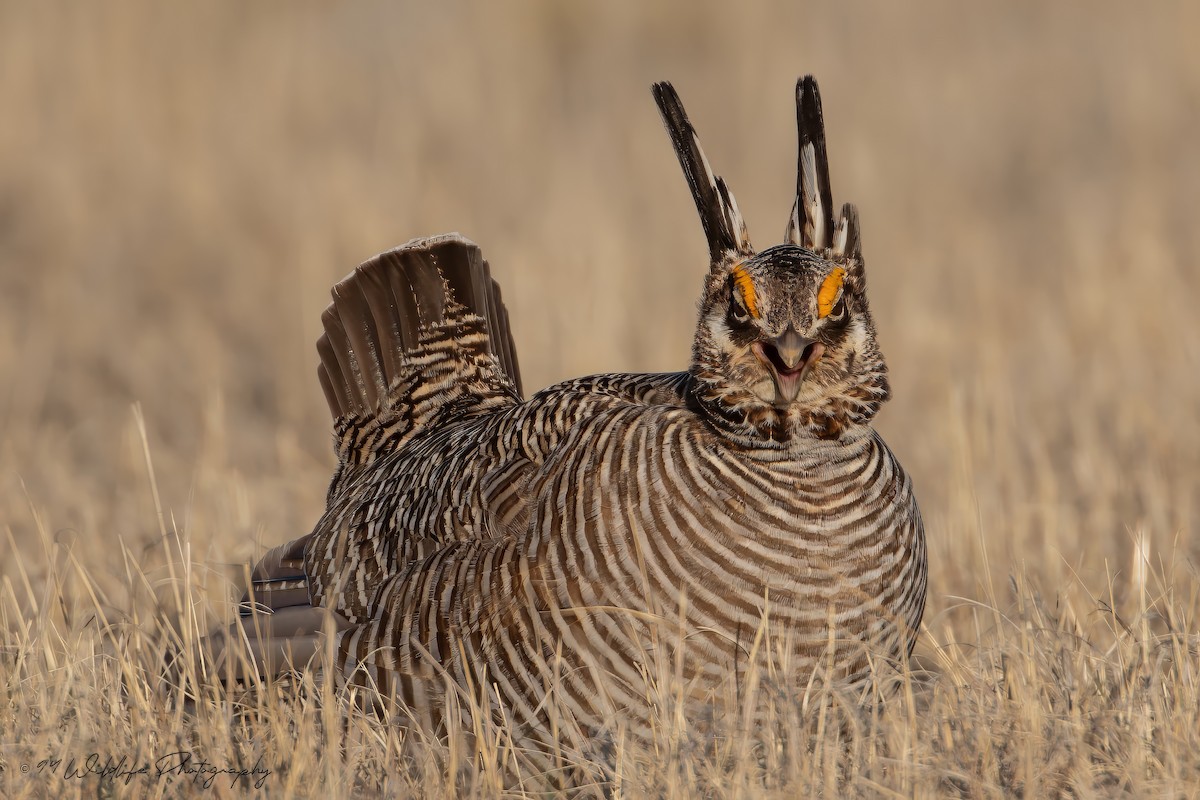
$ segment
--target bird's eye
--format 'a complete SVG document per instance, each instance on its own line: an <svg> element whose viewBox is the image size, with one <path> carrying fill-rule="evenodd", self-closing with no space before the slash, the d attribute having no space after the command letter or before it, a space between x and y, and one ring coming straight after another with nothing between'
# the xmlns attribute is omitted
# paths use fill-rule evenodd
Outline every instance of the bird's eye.
<svg viewBox="0 0 1200 800"><path fill-rule="evenodd" d="M831 320L837 321L844 317L846 313L846 306L845 297L841 296L837 301L832 308L829 315L828 315Z"/></svg>
<svg viewBox="0 0 1200 800"><path fill-rule="evenodd" d="M751 316L749 312L739 298L737 292L735 292L730 304L730 315L733 320L740 324L748 322Z"/></svg>

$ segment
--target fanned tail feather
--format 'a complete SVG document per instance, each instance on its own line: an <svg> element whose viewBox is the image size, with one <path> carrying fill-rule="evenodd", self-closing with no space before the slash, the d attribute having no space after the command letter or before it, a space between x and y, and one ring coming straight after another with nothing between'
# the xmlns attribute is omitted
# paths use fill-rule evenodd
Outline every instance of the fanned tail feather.
<svg viewBox="0 0 1200 800"><path fill-rule="evenodd" d="M463 413L519 400L521 390L517 358L499 288L477 246L457 233L413 241L368 260L332 289L333 302L322 315L325 333L317 343L321 362L317 372L335 422L336 450L342 467L360 467L395 448L412 433L445 413ZM335 479L331 498L342 480Z"/></svg>
<svg viewBox="0 0 1200 800"><path fill-rule="evenodd" d="M322 315L325 332L316 344L320 358L318 376L334 421L339 466L328 492L331 502L365 465L391 451L415 431L450 414L463 414L519 400L521 389L516 354L501 293L477 245L456 234L411 241L368 260L332 289L332 302ZM310 534L269 550L253 569L250 584L239 605L239 620L207 638L220 677L244 680L253 672L267 676L305 665L320 650L324 630L342 631L351 626L344 616L311 604L304 552L312 538ZM233 646L233 639L245 643L244 653Z"/></svg>

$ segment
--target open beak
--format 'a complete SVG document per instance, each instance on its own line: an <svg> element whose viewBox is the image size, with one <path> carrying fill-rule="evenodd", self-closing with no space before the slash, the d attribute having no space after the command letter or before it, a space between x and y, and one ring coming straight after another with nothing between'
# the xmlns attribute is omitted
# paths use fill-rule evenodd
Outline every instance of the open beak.
<svg viewBox="0 0 1200 800"><path fill-rule="evenodd" d="M752 346L753 352L771 371L776 390L775 406L782 408L792 403L798 395L804 378L812 365L816 363L824 352L824 346L817 341L803 337L790 326L783 334L773 339L755 342Z"/></svg>

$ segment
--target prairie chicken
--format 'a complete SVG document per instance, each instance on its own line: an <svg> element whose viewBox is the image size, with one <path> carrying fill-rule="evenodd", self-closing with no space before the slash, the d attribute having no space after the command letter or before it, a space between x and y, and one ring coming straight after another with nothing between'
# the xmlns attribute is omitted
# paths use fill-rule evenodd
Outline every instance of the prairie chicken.
<svg viewBox="0 0 1200 800"><path fill-rule="evenodd" d="M832 206L821 105L816 83L808 76L796 85L799 143L797 193L783 244L755 253L733 196L711 169L674 88L663 82L652 89L694 198L710 250L690 368L673 374L602 374L556 384L522 401L517 359L499 289L476 245L456 235L416 240L367 261L334 288L321 339L319 376L335 422L337 464L323 516L310 534L270 551L254 569L242 624L254 661L225 660L223 676L283 670L320 652L323 619L333 618L334 668L343 678L396 698L428 725L443 719L455 687L467 687L517 728L544 740L569 728L583 738L618 722L634 735L649 735L647 699L657 657L696 698L774 657L789 661L795 674L861 681L874 662L906 658L922 615L926 589L926 558L922 523L909 479L870 422L890 391L868 304L856 209ZM751 647L766 615L771 638L784 648ZM548 693L565 720L548 721Z"/></svg>

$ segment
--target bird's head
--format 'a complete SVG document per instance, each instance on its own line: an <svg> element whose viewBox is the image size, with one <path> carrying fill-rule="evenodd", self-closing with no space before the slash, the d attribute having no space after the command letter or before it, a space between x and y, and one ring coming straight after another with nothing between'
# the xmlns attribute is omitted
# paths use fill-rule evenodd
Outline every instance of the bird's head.
<svg viewBox="0 0 1200 800"><path fill-rule="evenodd" d="M796 199L783 244L755 253L731 192L721 178L714 175L676 93L668 84L656 84L654 93L696 202L709 244L711 263L700 305L700 318L693 349L693 396L713 419L741 438L786 441L803 434L837 438L850 428L866 425L889 395L886 365L879 349L867 299L857 211L847 203L834 222L820 100L815 81L807 76L796 85L797 115L800 138Z"/></svg>
<svg viewBox="0 0 1200 800"><path fill-rule="evenodd" d="M887 368L878 347L865 292L861 262L828 258L796 245L784 244L732 263L726 268L709 271L694 346L693 372L698 396L713 409L772 439L787 439L798 429L807 429L820 436L837 435L848 426L866 424L888 396Z"/></svg>

